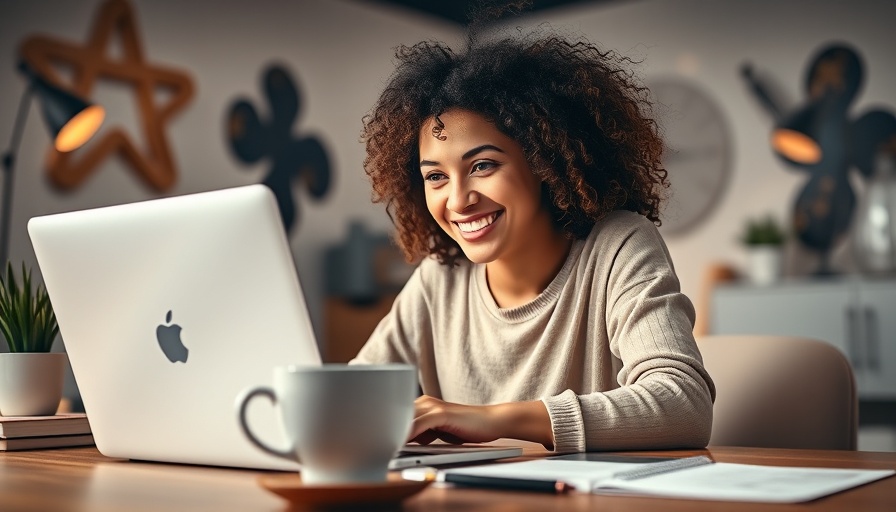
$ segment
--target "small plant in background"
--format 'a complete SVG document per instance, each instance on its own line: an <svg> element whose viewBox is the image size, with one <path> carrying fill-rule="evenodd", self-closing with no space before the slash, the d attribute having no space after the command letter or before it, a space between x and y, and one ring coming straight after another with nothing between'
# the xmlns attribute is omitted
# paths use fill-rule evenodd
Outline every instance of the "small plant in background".
<svg viewBox="0 0 896 512"><path fill-rule="evenodd" d="M58 333L58 324L47 291L41 283L34 289L30 273L22 263L21 288L16 280L11 263L7 263L5 277L0 275L0 330L6 339L10 352L19 353L36 353L49 352Z"/></svg>
<svg viewBox="0 0 896 512"><path fill-rule="evenodd" d="M786 234L784 230L778 222L772 215L757 219L748 219L746 229L742 236L741 240L746 246L767 245L779 246L783 244L786 238Z"/></svg>

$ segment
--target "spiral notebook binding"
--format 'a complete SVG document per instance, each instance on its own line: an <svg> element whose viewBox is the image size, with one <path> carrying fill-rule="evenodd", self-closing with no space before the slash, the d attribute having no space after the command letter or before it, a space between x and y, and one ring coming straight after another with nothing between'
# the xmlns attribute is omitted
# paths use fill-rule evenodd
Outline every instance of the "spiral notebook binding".
<svg viewBox="0 0 896 512"><path fill-rule="evenodd" d="M713 463L714 461L706 456L697 456L647 464L638 468L617 473L614 476L615 479L626 480L634 480L648 477L679 470Z"/></svg>

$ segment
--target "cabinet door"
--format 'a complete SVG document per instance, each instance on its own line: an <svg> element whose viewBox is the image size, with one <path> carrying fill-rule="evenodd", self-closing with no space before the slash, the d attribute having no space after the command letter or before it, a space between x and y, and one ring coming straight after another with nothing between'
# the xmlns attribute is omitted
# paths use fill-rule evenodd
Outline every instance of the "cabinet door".
<svg viewBox="0 0 896 512"><path fill-rule="evenodd" d="M863 379L862 393L863 397L883 399L896 399L896 281L885 281L875 283L863 282L860 288L858 307L861 317L861 344L864 357L860 364Z"/></svg>
<svg viewBox="0 0 896 512"><path fill-rule="evenodd" d="M855 367L857 353L853 341L857 335L858 325L856 315L854 288L846 283L832 282L833 283L785 284L765 287L747 286L719 286L713 295L710 326L712 334L741 334L786 335L815 338L826 341L840 349Z"/></svg>

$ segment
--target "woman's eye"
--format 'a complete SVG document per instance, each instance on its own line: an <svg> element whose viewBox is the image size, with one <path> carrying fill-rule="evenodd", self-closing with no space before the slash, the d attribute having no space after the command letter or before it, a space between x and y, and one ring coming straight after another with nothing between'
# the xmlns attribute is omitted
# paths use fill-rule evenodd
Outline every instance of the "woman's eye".
<svg viewBox="0 0 896 512"><path fill-rule="evenodd" d="M429 182L436 183L442 181L446 178L444 174L438 173L430 173L430 174L425 175L424 180Z"/></svg>
<svg viewBox="0 0 896 512"><path fill-rule="evenodd" d="M483 161L482 162L478 162L473 165L472 172L480 172L490 170L496 166L495 162Z"/></svg>

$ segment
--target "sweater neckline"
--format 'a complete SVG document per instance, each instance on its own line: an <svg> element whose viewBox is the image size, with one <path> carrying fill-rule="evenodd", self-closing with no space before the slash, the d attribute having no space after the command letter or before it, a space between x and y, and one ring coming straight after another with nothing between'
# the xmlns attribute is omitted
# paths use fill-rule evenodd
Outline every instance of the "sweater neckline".
<svg viewBox="0 0 896 512"><path fill-rule="evenodd" d="M536 316L556 301L565 285L574 266L584 247L584 240L577 240L572 243L564 264L545 290L530 302L522 305L510 308L502 308L498 306L488 287L485 264L476 264L476 270L473 274L480 297L484 306L492 315L501 320L511 323L523 322Z"/></svg>

